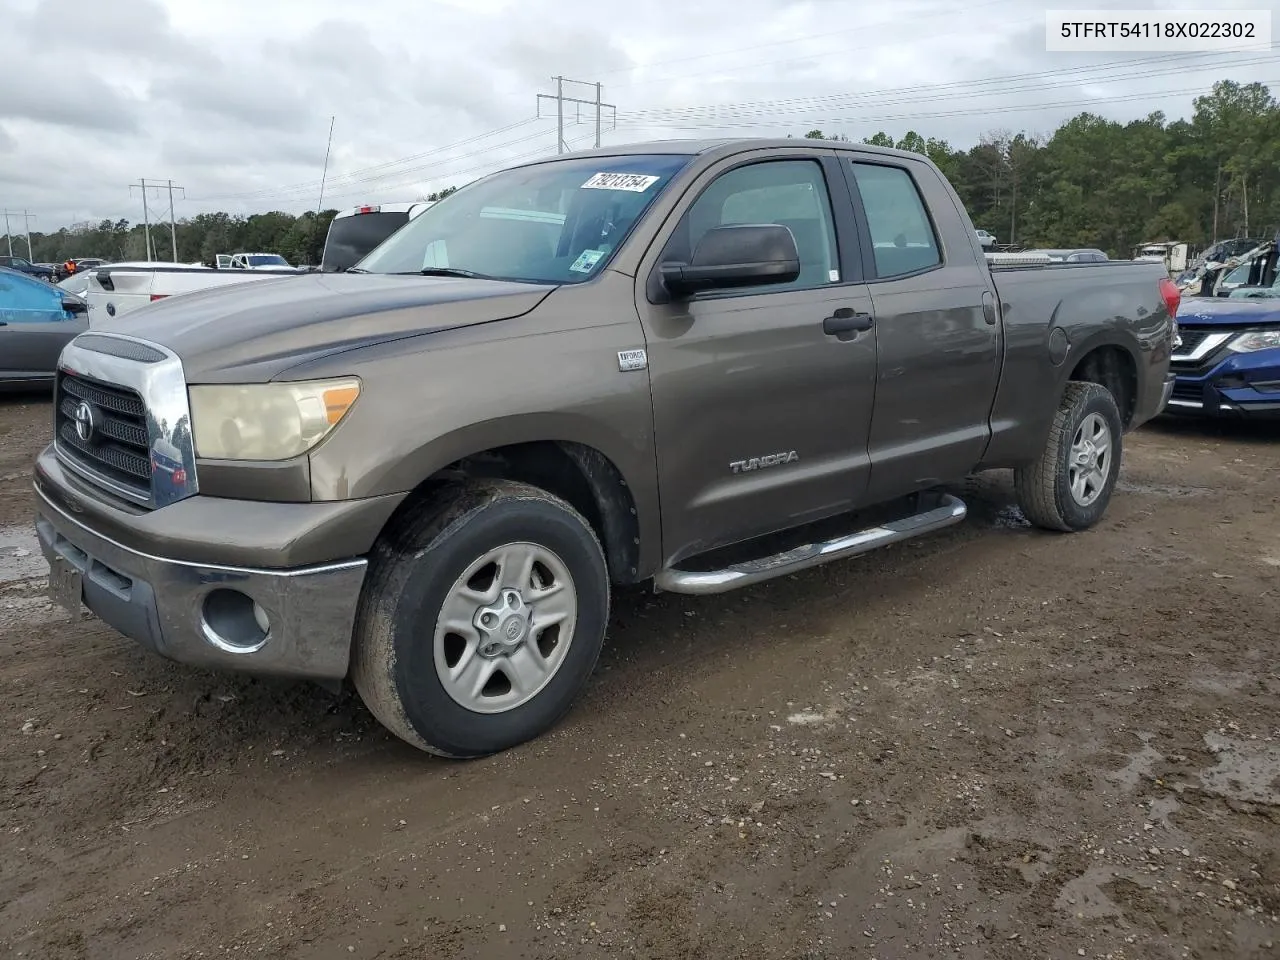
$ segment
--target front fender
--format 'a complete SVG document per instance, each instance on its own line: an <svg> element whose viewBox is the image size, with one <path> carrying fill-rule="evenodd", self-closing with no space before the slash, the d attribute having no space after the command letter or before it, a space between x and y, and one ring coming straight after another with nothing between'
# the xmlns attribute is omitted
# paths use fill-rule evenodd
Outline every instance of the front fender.
<svg viewBox="0 0 1280 960"><path fill-rule="evenodd" d="M543 440L578 445L598 451L619 471L634 501L640 530L642 563L659 548L658 489L648 370L620 372L617 352L645 346L638 320L579 325L566 321L559 330L542 314L545 306L528 315L479 328L461 329L370 347L308 366L305 376L358 375L363 383L361 395L342 424L310 455L311 495L313 500L340 500L409 492L452 463L500 447Z"/></svg>

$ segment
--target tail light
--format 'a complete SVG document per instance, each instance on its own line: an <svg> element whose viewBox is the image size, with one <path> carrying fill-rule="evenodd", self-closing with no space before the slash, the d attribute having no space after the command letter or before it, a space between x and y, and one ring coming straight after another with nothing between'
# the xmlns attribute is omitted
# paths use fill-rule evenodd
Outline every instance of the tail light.
<svg viewBox="0 0 1280 960"><path fill-rule="evenodd" d="M165 298L170 295L160 294L154 294L154 293L150 295L150 301L153 302Z"/></svg>
<svg viewBox="0 0 1280 960"><path fill-rule="evenodd" d="M186 479L185 470L180 468L173 471L172 478L174 483L180 486L184 484Z"/></svg>
<svg viewBox="0 0 1280 960"><path fill-rule="evenodd" d="M1175 318L1180 304L1181 292L1175 283L1170 278L1162 278L1159 282L1159 288L1160 294L1166 306L1170 318Z"/></svg>
<svg viewBox="0 0 1280 960"><path fill-rule="evenodd" d="M363 205L357 207L354 211L358 214L365 214L377 212L381 209L379 205Z"/></svg>

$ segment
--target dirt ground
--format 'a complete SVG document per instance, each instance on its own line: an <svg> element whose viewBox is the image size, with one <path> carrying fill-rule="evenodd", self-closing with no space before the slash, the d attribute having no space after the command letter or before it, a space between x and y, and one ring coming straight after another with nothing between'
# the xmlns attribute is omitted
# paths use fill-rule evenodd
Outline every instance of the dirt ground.
<svg viewBox="0 0 1280 960"><path fill-rule="evenodd" d="M29 522L28 464L47 435L48 404L0 399L0 566L15 571L0 589L0 957L61 958L666 958L1278 958L1280 946L1280 430L1157 424L1129 437L1121 489L1098 530L1069 537L1030 531L1013 505L1006 475L970 484L971 518L945 534L712 600L629 592L617 600L606 653L586 697L550 736L492 759L462 764L425 757L382 732L356 698L301 685L198 672L154 659L94 621L59 622L20 538Z"/></svg>

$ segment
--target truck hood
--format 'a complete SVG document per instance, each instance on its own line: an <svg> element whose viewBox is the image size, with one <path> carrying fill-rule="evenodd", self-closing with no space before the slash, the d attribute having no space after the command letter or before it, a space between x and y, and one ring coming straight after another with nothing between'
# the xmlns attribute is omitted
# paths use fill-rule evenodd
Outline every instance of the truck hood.
<svg viewBox="0 0 1280 960"><path fill-rule="evenodd" d="M189 383L265 380L299 363L373 343L521 316L536 307L556 286L457 278L338 273L334 274L300 274L212 288L161 300L93 327L97 330L139 337L172 349L181 359Z"/></svg>
<svg viewBox="0 0 1280 960"><path fill-rule="evenodd" d="M1215 297L1194 297L1181 300L1177 313L1178 323L1189 326L1249 326L1280 321L1280 303L1266 299L1239 299Z"/></svg>

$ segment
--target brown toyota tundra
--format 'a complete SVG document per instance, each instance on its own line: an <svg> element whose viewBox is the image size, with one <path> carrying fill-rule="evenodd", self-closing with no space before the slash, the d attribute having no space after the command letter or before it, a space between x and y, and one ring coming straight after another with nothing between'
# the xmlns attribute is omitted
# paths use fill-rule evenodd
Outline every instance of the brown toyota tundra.
<svg viewBox="0 0 1280 960"><path fill-rule="evenodd" d="M467 186L412 220L346 273L286 276L164 300L79 336L62 352L56 384L54 439L34 468L39 530L54 596L78 612L81 606L157 653L184 663L341 683L349 677L371 710L393 732L419 748L459 758L493 753L543 733L571 706L596 664L609 618L611 585L649 583L661 591L711 595L941 529L965 518L965 505L944 486L987 468L1013 468L1022 513L1047 531L1084 531L1100 521L1117 482L1124 433L1156 415L1167 401L1177 293L1160 263L1128 262L1011 266L987 256L957 195L932 163L918 154L847 144L786 140L656 143L571 154L502 171Z"/></svg>

